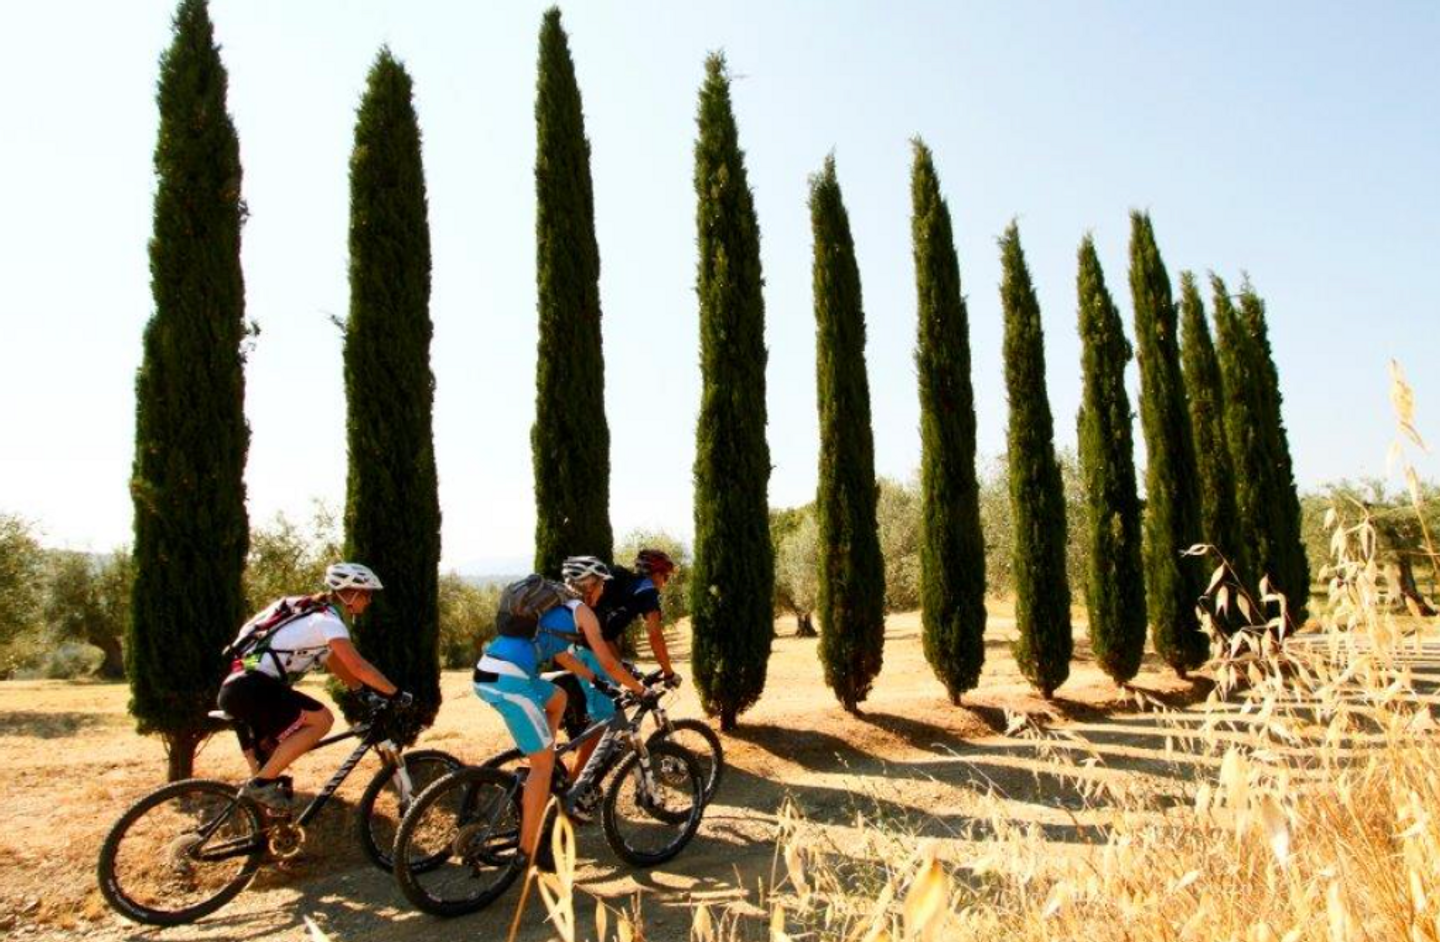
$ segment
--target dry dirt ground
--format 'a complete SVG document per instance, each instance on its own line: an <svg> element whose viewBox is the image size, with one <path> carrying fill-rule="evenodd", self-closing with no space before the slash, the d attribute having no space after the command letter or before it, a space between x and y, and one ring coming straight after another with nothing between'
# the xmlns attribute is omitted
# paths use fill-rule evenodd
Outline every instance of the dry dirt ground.
<svg viewBox="0 0 1440 942"><path fill-rule="evenodd" d="M825 687L813 640L792 638L792 621L780 622L764 698L724 740L729 769L696 839L675 861L650 871L635 870L616 861L595 824L581 829L579 885L619 907L641 897L646 939L685 940L694 902L755 899L757 883L772 874L778 809L787 798L843 846L859 814L907 822L908 827L956 844L983 838L983 820L998 797L1008 819L1033 824L1061 852L1076 852L1097 838L1104 811L1082 800L1079 781L1120 778L1163 793L1173 791L1207 759L1169 752L1164 731L1093 666L1081 612L1076 613L1076 656L1070 679L1048 705L1029 691L1009 654L1014 625L1008 607L993 605L987 632L987 661L981 687L952 707L922 656L917 613L888 618L884 669L859 715L845 714ZM311 916L338 941L502 938L519 893L513 889L486 912L444 922L410 911L389 876L365 864L352 835L352 808L375 766L367 759L314 824L303 858L282 873L268 868L235 903L195 925L164 931L133 926L108 911L96 888L93 865L104 833L127 805L161 782L164 765L159 743L133 734L123 685L6 681L0 691L0 939L303 940L303 916ZM419 742L479 761L508 741L496 715L472 695L466 672L446 672L439 721ZM1055 755L1078 748L1053 737L1043 749L1033 739L1005 735L1008 715L1025 714L1085 736L1090 764L1060 768ZM1149 656L1135 686L1175 706L1203 696L1205 690L1180 680ZM236 781L243 767L229 735L213 739L198 759L197 774ZM294 769L300 791L317 789L340 759L341 745L329 756L308 756ZM531 942L552 937L533 901L520 937ZM671 711L675 716L700 714L688 683ZM594 906L582 898L576 908L588 915Z"/></svg>

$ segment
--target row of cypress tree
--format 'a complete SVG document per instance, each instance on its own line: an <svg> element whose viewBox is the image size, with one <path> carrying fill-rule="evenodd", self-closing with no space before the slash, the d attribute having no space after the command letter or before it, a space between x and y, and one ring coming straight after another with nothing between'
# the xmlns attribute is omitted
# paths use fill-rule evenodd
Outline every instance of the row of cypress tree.
<svg viewBox="0 0 1440 942"><path fill-rule="evenodd" d="M127 655L139 728L165 736L172 778L188 775L222 668L216 655L244 614L240 580L248 540L242 476L249 437L243 414L244 290L238 255L244 214L238 144L225 104L226 80L204 0L181 0L161 67L152 271L156 305L137 382L135 613ZM1181 673L1204 658L1193 609L1203 577L1178 551L1203 538L1228 549L1238 577L1269 575L1276 588L1308 586L1290 461L1261 301L1247 283L1235 308L1219 279L1212 279L1219 350L1213 349L1193 276L1184 275L1178 309L1146 215L1133 216L1131 279L1142 380L1141 418L1150 457L1143 542L1123 370L1131 352L1090 239L1081 243L1078 285L1085 389L1079 424L1094 565L1086 595L1096 657L1118 681L1138 670L1148 607L1157 650ZM350 303L344 346L349 466L345 520L346 554L379 570L388 587L355 630L360 649L420 700L427 722L439 706L437 587L440 518L433 443L428 209L412 85L404 67L384 48L373 63L357 118L351 166ZM702 388L695 466L695 557L692 577L693 669L703 705L728 730L763 691L772 629L773 562L768 530L764 318L758 226L722 55L708 58L697 113L695 156ZM536 102L538 365L532 448L536 483L536 570L554 573L566 554L610 556L609 463L593 196L581 98L558 9L542 19ZM832 155L810 184L821 445L819 484L821 658L827 681L846 710L862 703L882 665L884 573L878 542L863 303L852 237ZM984 653L984 558L975 469L975 419L966 310L949 213L928 147L914 141L912 230L919 314L916 354L922 414L924 652L954 702L978 683ZM1067 678L1072 644L1064 555L1066 523L1044 379L1043 328L1016 225L1001 240L1012 503L1016 522L1018 663L1047 697ZM1179 314L1186 328L1183 372L1176 328Z"/></svg>

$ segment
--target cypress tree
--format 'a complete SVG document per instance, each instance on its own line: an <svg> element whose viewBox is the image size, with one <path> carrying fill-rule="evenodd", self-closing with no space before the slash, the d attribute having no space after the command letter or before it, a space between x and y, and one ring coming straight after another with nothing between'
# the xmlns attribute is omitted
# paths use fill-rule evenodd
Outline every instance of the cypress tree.
<svg viewBox="0 0 1440 942"><path fill-rule="evenodd" d="M820 444L817 507L820 566L817 611L820 623L819 652L827 682L846 711L854 712L867 695L882 666L884 634L884 564L879 547L869 391L864 357L865 329L860 278L849 223L831 154L821 173L811 178L809 198L813 240L813 293L817 326L816 345Z"/></svg>
<svg viewBox="0 0 1440 942"><path fill-rule="evenodd" d="M438 607L440 520L432 427L434 381L429 362L432 327L429 310L431 263L426 191L411 76L385 47L373 63L358 113L350 167L351 211L349 242L350 307L344 345L349 466L345 522L345 557L373 567L385 585L355 628L357 647L393 681L416 697L417 717L428 725L439 706Z"/></svg>
<svg viewBox="0 0 1440 942"><path fill-rule="evenodd" d="M1235 495L1235 480L1224 417L1224 391L1219 365L1207 322L1204 307L1194 275L1187 271L1181 273L1181 349L1183 378L1188 400L1198 471L1201 513L1201 539L1218 549L1238 571L1243 569L1244 547L1238 535L1238 522Z"/></svg>
<svg viewBox="0 0 1440 942"><path fill-rule="evenodd" d="M1200 628L1195 608L1206 584L1206 574L1196 560L1180 556L1186 548L1201 541L1200 497L1194 446L1179 355L1177 311L1148 215L1133 211L1130 278L1141 379L1141 416L1147 451L1145 532L1146 536L1146 589L1155 650L1182 677L1205 661L1209 643Z"/></svg>
<svg viewBox="0 0 1440 942"><path fill-rule="evenodd" d="M911 178L913 251L915 262L918 308L917 368L921 409L921 571L922 637L925 656L954 704L978 683L984 658L985 599L985 558L976 470L976 430L967 311L954 244L951 219L928 146L916 138Z"/></svg>
<svg viewBox="0 0 1440 942"><path fill-rule="evenodd" d="M1092 237L1087 235L1080 246L1078 279L1079 331L1082 342L1083 399L1078 422L1079 456L1086 497L1087 605L1091 646L1097 662L1117 684L1133 679L1143 659L1147 620L1142 549L1142 516L1133 457L1132 411L1125 385L1125 368L1133 352L1124 334L1121 317L1107 288Z"/></svg>
<svg viewBox="0 0 1440 942"><path fill-rule="evenodd" d="M1236 413L1249 411L1254 433L1236 452L1237 475L1257 475L1241 496L1247 499L1251 514L1250 572L1251 584L1256 586L1262 576L1269 576L1272 590L1288 596L1290 617L1298 624L1304 621L1309 600L1310 568L1300 533L1300 501L1295 488L1295 472L1282 413L1279 375L1274 364L1263 301L1247 279L1240 289L1240 311L1230 306L1232 355L1223 360L1244 360L1243 379L1249 386L1236 398L1248 403L1248 409L1236 408ZM1249 464L1241 469L1241 458Z"/></svg>
<svg viewBox="0 0 1440 942"><path fill-rule="evenodd" d="M557 577L564 557L581 554L611 559L613 538L609 515L609 434L604 411L604 375L599 287L600 259L595 233L589 142L585 135L582 102L559 9L547 10L541 27L536 104L537 145L535 167L537 206L536 236L539 327L535 423L531 435L536 505L535 570Z"/></svg>
<svg viewBox="0 0 1440 942"><path fill-rule="evenodd" d="M734 729L738 715L757 701L764 687L773 628L774 565L769 535L768 486L770 459L766 435L764 310L759 228L731 103L730 82L723 54L709 55L697 111L698 136L695 147L698 247L697 292L700 310L702 393L696 438L694 563L691 571L692 667L703 707L709 715L719 715L722 730Z"/></svg>
<svg viewBox="0 0 1440 942"><path fill-rule="evenodd" d="M1270 545L1272 501L1268 500L1266 479L1269 467L1264 451L1259 402L1260 381L1256 376L1247 336L1225 282L1213 272L1210 277L1216 336L1217 362L1221 375L1225 427L1233 474L1236 512L1235 538L1241 549L1231 559L1240 582L1252 590L1258 580L1255 569L1263 569L1272 557Z"/></svg>
<svg viewBox="0 0 1440 942"><path fill-rule="evenodd" d="M1039 306L1024 257L1017 224L1012 222L1001 241L1003 272L1001 292L1005 322L1004 355L1009 417L1007 438L1009 484L1015 539L1014 553L1015 617L1019 637L1014 647L1014 657L1026 679L1048 699L1068 677L1073 644L1066 562L1067 529L1062 478L1053 445L1053 423L1046 386L1043 333Z"/></svg>
<svg viewBox="0 0 1440 942"><path fill-rule="evenodd" d="M145 329L143 361L136 378L136 445L131 486L135 517L133 613L125 647L126 670L131 686L130 709L142 733L158 733L165 743L170 781L189 777L225 669L219 654L245 617L242 575L249 542L243 473L250 438L243 410L244 287L240 256L244 217L238 139L226 104L227 76L216 46L205 0L182 0L173 19L173 42L161 57L157 99L160 119L154 164L157 179L149 253L154 312Z"/></svg>

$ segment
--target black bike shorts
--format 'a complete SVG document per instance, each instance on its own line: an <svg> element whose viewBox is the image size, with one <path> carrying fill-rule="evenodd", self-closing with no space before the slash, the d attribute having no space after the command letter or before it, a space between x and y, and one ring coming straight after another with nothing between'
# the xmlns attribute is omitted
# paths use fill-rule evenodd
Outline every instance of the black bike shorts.
<svg viewBox="0 0 1440 942"><path fill-rule="evenodd" d="M217 699L219 708L237 720L237 729L243 746L249 749L261 744L268 751L299 728L303 712L324 710L325 706L315 699L295 690L283 682L266 674L252 671L223 683Z"/></svg>

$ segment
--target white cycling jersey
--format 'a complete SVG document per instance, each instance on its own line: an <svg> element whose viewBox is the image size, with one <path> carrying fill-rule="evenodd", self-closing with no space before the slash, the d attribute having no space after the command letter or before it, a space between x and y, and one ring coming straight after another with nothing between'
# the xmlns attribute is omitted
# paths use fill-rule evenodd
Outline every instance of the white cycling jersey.
<svg viewBox="0 0 1440 942"><path fill-rule="evenodd" d="M269 652L261 655L254 669L283 681L294 681L312 669L317 664L323 664L330 654L329 641L336 639L347 639L351 637L348 628L334 610L328 606L317 611L297 618L276 629L263 647ZM282 601L288 601L293 606L305 597L301 596L278 600L256 615L242 627L237 637L237 641L248 633L251 626L271 616Z"/></svg>

